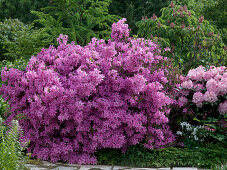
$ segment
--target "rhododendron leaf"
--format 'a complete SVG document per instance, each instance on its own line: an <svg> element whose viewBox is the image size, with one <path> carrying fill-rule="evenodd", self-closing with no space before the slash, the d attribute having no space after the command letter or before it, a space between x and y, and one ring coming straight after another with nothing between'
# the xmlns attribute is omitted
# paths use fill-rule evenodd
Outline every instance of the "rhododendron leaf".
<svg viewBox="0 0 227 170"><path fill-rule="evenodd" d="M195 117L192 119L199 122L201 121Z"/></svg>

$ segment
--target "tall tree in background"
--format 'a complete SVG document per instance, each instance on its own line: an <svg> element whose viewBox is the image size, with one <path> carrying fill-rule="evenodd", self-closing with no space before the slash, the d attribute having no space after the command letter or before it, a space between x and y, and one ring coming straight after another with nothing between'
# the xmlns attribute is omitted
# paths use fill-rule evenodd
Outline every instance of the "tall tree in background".
<svg viewBox="0 0 227 170"><path fill-rule="evenodd" d="M39 11L41 7L42 8L50 4L51 1L45 0L0 0L0 21L1 21L5 20L3 19L16 18L25 23L31 23L35 18L35 16L30 13L30 10L35 10Z"/></svg>
<svg viewBox="0 0 227 170"><path fill-rule="evenodd" d="M161 14L160 9L169 5L169 0L127 0L129 1L121 0L112 0L112 2L109 8L110 12L110 13L119 15L122 17L127 18L127 22L132 30L132 34L136 34L137 30L136 26L136 22L142 19L142 17L149 17L153 16L154 12L157 16L160 16Z"/></svg>
<svg viewBox="0 0 227 170"><path fill-rule="evenodd" d="M111 26L113 22L117 21L120 17L114 15L110 15L108 9L109 4L110 6L111 0L53 0L51 5L42 9L43 12L31 11L31 13L37 15L39 19L38 19L33 22L41 24L44 27L49 28L49 32L55 39L61 34L65 34L69 35L70 40L72 40L81 45L85 45L89 42L92 37L95 37L104 39L108 39L110 35L111 31Z"/></svg>

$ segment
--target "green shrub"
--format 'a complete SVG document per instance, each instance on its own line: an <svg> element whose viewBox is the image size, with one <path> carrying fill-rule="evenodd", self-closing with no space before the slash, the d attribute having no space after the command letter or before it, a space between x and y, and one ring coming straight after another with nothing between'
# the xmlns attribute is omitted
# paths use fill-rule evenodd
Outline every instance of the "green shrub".
<svg viewBox="0 0 227 170"><path fill-rule="evenodd" d="M196 15L199 16L203 15L207 20L220 30L221 36L223 40L224 43L227 44L227 30L226 32L227 26L227 14L226 10L227 8L227 4L225 0L176 0L177 3L183 6L183 5L187 5L187 7L191 10L195 11Z"/></svg>
<svg viewBox="0 0 227 170"><path fill-rule="evenodd" d="M224 44L221 37L218 34L217 29L211 25L209 23L203 16L197 17L194 11L188 10L186 5L183 7L179 5L176 5L172 2L170 6L162 9L162 16L158 18L154 16L150 19L146 19L142 20L137 23L138 29L138 35L146 38L150 38L159 43L163 47L170 47L171 49L168 56L174 58L175 64L180 66L185 74L189 69L194 68L200 65L226 65L226 52L224 49Z"/></svg>
<svg viewBox="0 0 227 170"><path fill-rule="evenodd" d="M122 153L120 150L114 149L106 149L102 150L97 153L98 161L99 164L119 165L124 166L147 167L183 167L187 166L191 167L210 168L220 167L227 164L227 154L225 151L227 146L211 144L205 145L201 145L190 149L186 148L179 148L173 147L157 150L158 149L149 150L140 145L132 146L128 149L126 153Z"/></svg>
<svg viewBox="0 0 227 170"><path fill-rule="evenodd" d="M4 60L13 61L21 58L28 59L33 55L34 55L38 52L43 48L50 44L52 40L48 33L47 33L45 28L41 29L38 30L34 29L33 25L27 25L23 23L17 19L6 19L2 22L0 22L0 61Z"/></svg>
<svg viewBox="0 0 227 170"><path fill-rule="evenodd" d="M200 16L203 15L208 20L214 23L218 28L223 29L221 28L226 28L227 24L227 17L226 12L227 4L225 0L177 0L174 2L176 2L181 5L187 5L187 7L191 10L195 11L196 15Z"/></svg>

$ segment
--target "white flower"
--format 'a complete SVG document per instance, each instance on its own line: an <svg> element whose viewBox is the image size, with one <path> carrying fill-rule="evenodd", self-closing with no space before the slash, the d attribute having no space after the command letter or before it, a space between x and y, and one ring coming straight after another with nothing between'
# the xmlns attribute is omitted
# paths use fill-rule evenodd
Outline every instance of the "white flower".
<svg viewBox="0 0 227 170"><path fill-rule="evenodd" d="M182 132L181 131L177 131L176 134L182 136Z"/></svg>

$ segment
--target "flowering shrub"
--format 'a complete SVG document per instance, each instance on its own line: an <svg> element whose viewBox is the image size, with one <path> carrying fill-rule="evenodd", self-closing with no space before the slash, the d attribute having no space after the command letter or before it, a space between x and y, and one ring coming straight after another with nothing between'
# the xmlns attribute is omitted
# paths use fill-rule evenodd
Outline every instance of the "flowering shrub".
<svg viewBox="0 0 227 170"><path fill-rule="evenodd" d="M12 115L7 119L8 123L15 116L22 115L28 118L18 121L24 132L23 140L30 140L30 145L27 151L32 153L32 156L45 160L49 159L54 162L61 160L71 163L88 164L95 164L97 160L93 154L99 149L106 148L120 148L124 151L131 145L135 145L141 143L147 148L161 148L173 142L175 138L168 125L168 115L170 111L168 106L175 101L167 95L174 83L169 77L174 77L172 72L173 66L164 64L169 60L159 55L159 50L156 44L149 40L141 39L134 39L129 36L128 25L123 23L127 20L123 19L112 26L112 38L107 43L103 40L97 40L95 37L87 46L82 47L73 43L67 45L67 36L61 35L57 40L60 45L56 48L51 46L47 49L43 49L38 55L31 58L25 71L21 71L13 68L8 69L4 68L1 74L2 80L6 83L1 86L0 91L4 99L8 101L11 108Z"/></svg>
<svg viewBox="0 0 227 170"><path fill-rule="evenodd" d="M206 140L212 140L226 141L226 133L225 135L226 127L227 103L227 69L225 66L217 67L212 66L207 69L201 66L198 67L198 68L190 70L186 77L180 76L182 83L177 85L178 91L176 94L177 99L176 104L181 107L181 114L183 111L184 120L188 121L194 125L201 125L208 133Z"/></svg>
<svg viewBox="0 0 227 170"><path fill-rule="evenodd" d="M220 66L226 64L226 55L225 46L222 39L217 31L203 16L197 17L194 11L188 9L186 5L182 6L175 4L172 1L169 6L162 9L162 16L158 18L155 14L149 18L145 18L137 23L138 29L138 35L148 39L152 39L160 44L162 48L166 47L170 47L171 49L168 54L168 57L174 58L175 64L181 67L184 73L187 73L190 69L198 67L200 65L215 65Z"/></svg>

